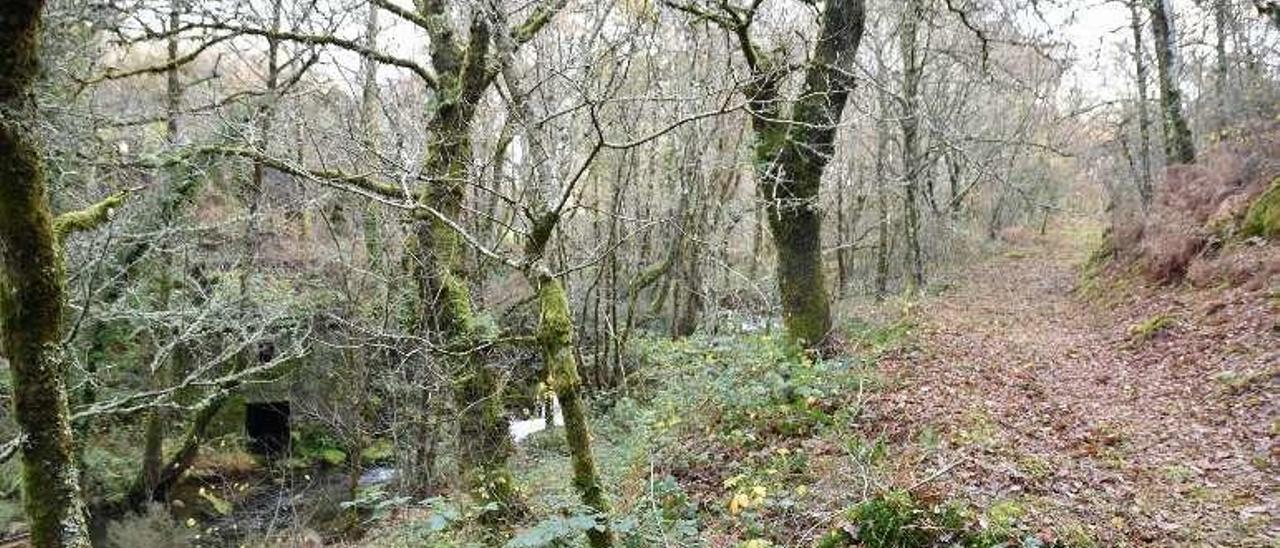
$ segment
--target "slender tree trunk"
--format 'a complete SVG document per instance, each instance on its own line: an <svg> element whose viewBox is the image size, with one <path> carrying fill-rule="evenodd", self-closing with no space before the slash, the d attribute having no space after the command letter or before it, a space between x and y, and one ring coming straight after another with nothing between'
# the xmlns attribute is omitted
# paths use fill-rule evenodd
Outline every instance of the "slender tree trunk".
<svg viewBox="0 0 1280 548"><path fill-rule="evenodd" d="M946 156L949 185L949 189L947 213L952 222L957 222L964 198L961 188L963 181L963 165L960 160L955 154L947 154Z"/></svg>
<svg viewBox="0 0 1280 548"><path fill-rule="evenodd" d="M879 116L876 122L875 177L880 183L877 189L877 242L875 276L875 293L877 300L883 300L888 294L891 234L892 226L890 212L890 187L886 164L889 153L890 131L889 127L890 103L887 91L882 89L878 92ZM877 73L881 75L887 74L887 69L883 62L878 62Z"/></svg>
<svg viewBox="0 0 1280 548"><path fill-rule="evenodd" d="M38 75L38 49L42 0L13 0L0 7L0 137L0 269L0 342L10 367L14 416L21 436L22 493L31 531L31 542L36 548L89 547L89 536L72 439L65 381L67 365L61 350L61 324L66 285L58 244L54 235L42 159L29 129L35 111L29 88Z"/></svg>
<svg viewBox="0 0 1280 548"><path fill-rule="evenodd" d="M763 252L763 235L765 222L763 218L763 209L758 207L752 216L752 235L749 262L748 271L748 277L753 284L758 278L760 261L760 256Z"/></svg>
<svg viewBox="0 0 1280 548"><path fill-rule="evenodd" d="M572 482L586 506L607 521L611 508L599 478L590 444L590 433L586 418L586 407L582 393L582 387L573 350L573 325L567 295L560 280L544 275L537 275L534 280L537 285L540 310L538 337L550 385L556 394L562 408L572 464L573 474ZM604 548L613 545L612 535L607 526L601 529L593 528L586 531L592 548Z"/></svg>
<svg viewBox="0 0 1280 548"><path fill-rule="evenodd" d="M142 472L143 482L149 491L153 489L159 480L163 463L163 449L166 430L165 425L168 420L167 413L160 409L154 409L147 414L144 438L144 448L142 460ZM173 66L166 73L166 142L171 147L176 147L179 140L179 122L178 118L181 105L181 86L177 67ZM180 22L180 5L177 0L170 0L169 29L172 34L167 41L167 61L174 64L178 57L178 43L177 32ZM162 308L168 308L172 284L166 271L160 301ZM171 192L180 192L182 174L173 169L169 175ZM166 370L152 372L153 384L158 388L170 378ZM161 211L162 221L165 225L172 221L175 211Z"/></svg>
<svg viewBox="0 0 1280 548"><path fill-rule="evenodd" d="M378 351L358 344L350 344L346 353L354 386L348 388L351 417L347 437L348 496L351 501L358 497L359 481L364 464L363 454L369 443L365 430L370 411L367 396L371 386L370 363L379 355ZM376 170L378 166L378 136L376 120L376 108L378 100L377 64L366 57L361 66L362 88L359 117L360 131L365 150L364 159L365 169ZM383 252L380 218L378 205L372 202L366 205L362 218L362 231L368 272L382 274ZM369 50L376 48L378 28L378 7L371 2L367 8L363 39ZM353 526L359 522L358 510L353 505L350 517ZM348 313L354 317L360 314L360 306L351 306ZM354 305L357 296L348 294L349 302Z"/></svg>
<svg viewBox="0 0 1280 548"><path fill-rule="evenodd" d="M837 280L836 287L837 295L843 296L847 287L848 277L846 255L846 240L848 231L847 222L847 208L845 202L845 185L841 184L837 189L837 202L836 206L837 222L836 254L837 270Z"/></svg>
<svg viewBox="0 0 1280 548"><path fill-rule="evenodd" d="M1195 151L1191 133L1183 108L1182 93L1179 84L1181 73L1176 41L1177 37L1172 0L1146 0L1148 3L1157 62L1157 70L1160 87L1163 114L1164 142L1168 162L1188 164L1195 163Z"/></svg>
<svg viewBox="0 0 1280 548"><path fill-rule="evenodd" d="M120 515L122 511L140 508L147 502L163 497L178 481L194 462L202 445L207 439L208 428L223 407L230 399L236 386L228 386L219 388L217 393L205 399L199 406L180 443L168 462L161 470L153 484L149 486L140 481L134 483L124 498L122 507L99 509L95 509L95 515Z"/></svg>
<svg viewBox="0 0 1280 548"><path fill-rule="evenodd" d="M705 202L706 183L697 164L697 155L688 154L681 169L683 190L677 214L680 223L676 237L676 256L673 262L673 285L671 336L676 339L692 335L696 329L698 320L703 310L700 253L708 206Z"/></svg>
<svg viewBox="0 0 1280 548"><path fill-rule="evenodd" d="M561 219L560 212L552 207L560 196L572 188L560 188L559 177L544 139L534 130L532 113L525 101L512 68L512 54L516 50L504 22L495 37L498 44L498 62L512 99L512 113L520 122L528 141L537 172L528 191L526 213L531 224L524 246L523 275L536 292L539 308L538 341L543 359L547 384L553 389L562 408L573 473L572 482L583 503L597 515L600 523L586 532L592 548L608 548L614 544L614 536L609 523L611 508L595 465L586 413L586 405L574 342L573 318L563 280L552 275L546 265L549 244Z"/></svg>
<svg viewBox="0 0 1280 548"><path fill-rule="evenodd" d="M618 246L620 218L623 212L623 179L622 174L624 167L628 174L628 182L631 169L628 153L618 165L618 176L611 179L611 194L610 203L611 213L608 218L608 240L609 250L606 262L608 266L609 294L608 316L610 327L610 343L612 347L612 360L609 366L610 386L616 386L625 383L625 373L623 369L623 354L626 350L622 342L619 305L622 297L619 290L620 280L620 263Z"/></svg>
<svg viewBox="0 0 1280 548"><path fill-rule="evenodd" d="M922 169L919 148L919 89L923 68L919 60L918 41L919 23L923 16L923 6L921 0L911 0L904 9L902 27L900 33L900 52L902 59L902 113L900 119L902 135L902 159L904 183L904 230L910 279L914 288L921 289L926 285L920 237L920 212L917 197L919 190L919 179Z"/></svg>
<svg viewBox="0 0 1280 548"><path fill-rule="evenodd" d="M1230 33L1230 22L1234 17L1233 13L1232 0L1213 0L1213 7L1215 35L1215 71L1216 105L1217 111L1215 116L1217 129L1221 129L1229 123L1230 110L1235 103L1234 98L1235 93L1229 82L1229 60L1227 56L1227 44Z"/></svg>
<svg viewBox="0 0 1280 548"><path fill-rule="evenodd" d="M252 173L246 199L245 252L244 260L245 264L241 266L240 287L241 306L247 306L251 286L252 270L251 266L256 260L258 249L258 221L257 216L267 168L264 162L255 159L252 168ZM279 61L279 49L280 41L274 37L267 37L267 71L265 79L265 93L257 109L257 121L255 145L263 154L267 154L276 106L280 72ZM282 0L272 0L271 33L278 33L281 26L283 11Z"/></svg>
<svg viewBox="0 0 1280 548"><path fill-rule="evenodd" d="M1142 45L1142 17L1138 4L1139 0L1132 0L1129 5L1131 14L1131 29L1134 42L1133 56L1135 64L1135 76L1137 96L1135 106L1137 112L1139 144L1137 169L1138 173L1137 184L1140 198L1144 207L1149 206L1153 193L1153 186L1151 173L1150 144L1150 115L1148 109L1148 87L1147 80L1148 68Z"/></svg>
<svg viewBox="0 0 1280 548"><path fill-rule="evenodd" d="M875 280L875 295L878 301L887 296L888 292L889 264L889 251L891 222L890 224L887 190L883 187L877 190L877 213L878 217Z"/></svg>

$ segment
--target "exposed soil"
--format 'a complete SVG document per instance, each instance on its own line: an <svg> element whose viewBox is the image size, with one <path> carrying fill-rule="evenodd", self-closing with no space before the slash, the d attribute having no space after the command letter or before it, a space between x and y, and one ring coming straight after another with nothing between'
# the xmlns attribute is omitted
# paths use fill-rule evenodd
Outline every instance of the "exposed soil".
<svg viewBox="0 0 1280 548"><path fill-rule="evenodd" d="M913 314L920 321L916 344L882 361L890 385L869 404L873 427L881 429L901 452L897 466L909 476L893 480L927 498L969 499L983 506L1009 502L1045 537L1091 538L1100 546L1276 546L1280 538L1280 317L1275 287L1251 290L1150 287L1123 273L1082 289L1080 267L1091 244L1075 230L1061 230L970 269L952 289L923 300Z"/></svg>

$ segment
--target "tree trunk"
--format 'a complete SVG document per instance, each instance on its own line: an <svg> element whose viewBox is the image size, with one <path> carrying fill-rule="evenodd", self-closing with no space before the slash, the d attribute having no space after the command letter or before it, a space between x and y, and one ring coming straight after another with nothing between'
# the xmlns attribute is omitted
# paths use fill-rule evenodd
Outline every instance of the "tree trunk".
<svg viewBox="0 0 1280 548"><path fill-rule="evenodd" d="M546 369L548 384L554 390L562 408L573 471L572 481L584 504L604 520L608 520L611 509L600 481L590 444L590 433L586 419L586 408L581 388L581 383L573 350L573 325L568 299L561 281L546 275L537 275L536 280L540 310L538 338ZM608 527L588 529L587 533L590 545L594 548L604 548L613 545L613 537Z"/></svg>
<svg viewBox="0 0 1280 548"><path fill-rule="evenodd" d="M562 408L573 473L572 482L583 503L596 514L599 524L586 532L592 548L606 548L613 545L614 538L609 521L611 509L595 466L575 345L573 318L563 281L551 274L546 266L548 245L562 217L555 205L557 198L572 190L572 182L559 189L560 180L543 136L534 129L533 118L512 68L512 56L515 50L510 32L497 12L500 28L495 39L499 44L498 64L512 99L512 114L520 122L529 143L535 169L533 181L528 190L525 212L530 224L524 247L523 275L536 292L539 308L537 339L543 359L546 384L553 389Z"/></svg>
<svg viewBox="0 0 1280 548"><path fill-rule="evenodd" d="M512 450L504 418L499 376L484 364L482 356L472 350L480 340L466 273L466 245L459 233L438 218L416 222L415 234L424 252L419 265L420 309L428 328L440 336L446 347L467 352L454 363L458 375L453 380L453 397L458 410L458 466L471 492L480 499L498 503L501 509L487 517L505 522L503 515L518 511L520 504L506 463ZM491 30L483 14L473 12L468 40L464 49L443 26L431 29L431 57L443 85L433 109L432 125L423 172L431 182L420 199L452 220L464 219L463 208L472 150L469 132L478 101L493 81L488 65ZM427 18L444 17L442 3L426 2L419 5Z"/></svg>
<svg viewBox="0 0 1280 548"><path fill-rule="evenodd" d="M65 283L59 248L54 236L42 160L29 130L34 105L28 94L38 72L38 46L42 0L13 0L0 7L0 108L5 114L0 119L0 264L4 270L0 283L0 335L10 368L14 416L21 436L22 490L33 545L39 548L66 547L89 547L89 535L72 440L65 380L67 365L61 350L61 325Z"/></svg>
<svg viewBox="0 0 1280 548"><path fill-rule="evenodd" d="M920 82L923 68L920 62L917 44L919 23L924 14L921 0L911 0L904 9L902 28L900 32L900 52L902 60L902 110L900 121L902 136L902 160L904 183L904 230L910 279L915 289L922 289L925 284L923 257L919 233L920 229L920 213L917 197L920 188L919 181L922 165L920 155L918 107Z"/></svg>
<svg viewBox="0 0 1280 548"><path fill-rule="evenodd" d="M445 223L435 219L418 222L415 234L427 249L419 274L421 314L428 319L427 326L443 346L462 355L446 357L457 371L453 388L453 397L458 410L458 447L459 471L474 494L483 500L504 501L511 486L504 466L510 450L502 417L501 399L496 396L497 378L472 349L479 342L470 289L465 274L464 243L459 235ZM462 188L467 173L465 161L470 149L469 139L456 133L453 143L441 144L441 152L428 162L427 173L438 174L429 193L431 205L452 218L458 218L462 210Z"/></svg>
<svg viewBox="0 0 1280 548"><path fill-rule="evenodd" d="M888 292L889 261L890 225L889 215L888 198L886 189L882 188L877 191L877 211L878 217L875 280L875 295L878 301L887 296Z"/></svg>
<svg viewBox="0 0 1280 548"><path fill-rule="evenodd" d="M1148 110L1147 65L1142 46L1142 28L1141 14L1137 4L1138 0L1132 0L1129 5L1131 13L1131 27L1134 46L1135 77L1137 89L1136 107L1138 119L1139 145L1137 166L1138 176L1137 180L1139 195L1144 207L1149 206L1153 193L1150 153L1150 116Z"/></svg>
<svg viewBox="0 0 1280 548"><path fill-rule="evenodd" d="M831 328L830 306L821 252L821 216L817 208L822 174L833 152L835 132L853 84L852 77L854 58L862 35L865 12L863 0L835 0L826 4L811 61L805 73L803 88L792 109L790 120L784 119L779 111L779 81L760 64L768 61L755 60L755 81L747 89L755 136L755 157L761 198L766 202L766 212L778 259L777 269L784 324L791 340L808 349L817 349L827 344ZM741 37L744 53L753 59L760 53Z"/></svg>
<svg viewBox="0 0 1280 548"><path fill-rule="evenodd" d="M847 208L845 202L845 185L841 184L837 189L837 202L836 206L837 222L836 254L837 270L837 276L836 289L837 295L842 297L845 293L848 282L846 237L848 232L847 219Z"/></svg>
<svg viewBox="0 0 1280 548"><path fill-rule="evenodd" d="M1183 110L1182 93L1177 80L1181 77L1176 44L1177 36L1171 0L1147 0L1150 12L1163 114L1164 140L1166 155L1169 163L1192 164L1195 160L1195 152L1191 132Z"/></svg>
<svg viewBox="0 0 1280 548"><path fill-rule="evenodd" d="M761 209L757 209L752 215L752 232L751 247L748 270L748 277L752 284L757 281L759 273L760 255L762 254L764 225L765 225Z"/></svg>
<svg viewBox="0 0 1280 548"><path fill-rule="evenodd" d="M163 448L166 431L167 413L161 409L153 409L147 414L144 438L144 448L142 460L142 479L148 489L153 489L159 479L163 462ZM181 99L181 88L177 66L172 66L166 73L166 143L175 148L179 140L179 123L178 119ZM177 0L171 0L169 18L169 31L173 33L167 41L167 62L173 64L178 58L178 41L177 32L180 22L180 5ZM183 174L175 169L169 173L170 190L179 194ZM165 279L163 285L160 301L162 309L168 307L172 285L171 280ZM159 389L170 375L164 375L165 371L153 371L153 384ZM161 212L162 222L166 225L172 222L176 208ZM162 275L169 276L167 271Z"/></svg>
<svg viewBox="0 0 1280 548"><path fill-rule="evenodd" d="M821 215L811 207L790 207L782 208L770 205L768 209L768 219L777 254L779 286L783 309L784 325L790 338L807 347L816 347L826 341L831 325L829 301L822 261L820 240L821 226Z"/></svg>
<svg viewBox="0 0 1280 548"><path fill-rule="evenodd" d="M472 494L485 501L497 502L504 507L515 502L515 490L506 463L512 448L507 433L497 375L473 349L480 341L471 295L465 272L465 243L454 229L438 219L417 222L416 235L428 250L420 273L422 314L429 320L427 325L445 347L464 354L446 359L454 360L457 374L454 380L453 397L458 410L458 469ZM471 148L465 123L442 121L449 130L442 131L426 164L426 171L434 182L427 194L430 205L452 219L462 218L462 204Z"/></svg>
<svg viewBox="0 0 1280 548"><path fill-rule="evenodd" d="M122 506L95 510L95 515L117 516L122 515L124 511L138 509L151 500L163 499L194 462L199 453L200 446L206 441L208 428L223 407L230 398L235 386L221 387L218 392L208 398L201 404L177 449L151 484L136 480L124 498Z"/></svg>
<svg viewBox="0 0 1280 548"><path fill-rule="evenodd" d="M692 335L696 330L699 318L703 311L703 286L700 266L701 258L700 253L708 208L705 198L707 180L701 174L697 155L687 153L681 172L683 190L676 216L678 220L675 249L676 256L673 260L673 282L671 335L674 340Z"/></svg>
<svg viewBox="0 0 1280 548"><path fill-rule="evenodd" d="M876 138L874 173L880 184L877 190L877 242L875 276L875 295L878 301L884 299L888 294L891 234L892 226L890 212L890 189L886 163L890 153L889 147L890 137L889 118L891 110L890 99L887 91L882 87L877 93L879 115L875 124ZM877 75L887 75L889 71L882 60L877 61Z"/></svg>
<svg viewBox="0 0 1280 548"><path fill-rule="evenodd" d="M1216 107L1217 111L1215 116L1217 129L1222 129L1227 125L1231 114L1230 110L1235 103L1234 99L1235 93L1229 82L1229 60L1227 56L1227 44L1230 31L1230 21L1234 18L1231 0L1213 0L1213 6L1215 37L1215 77Z"/></svg>

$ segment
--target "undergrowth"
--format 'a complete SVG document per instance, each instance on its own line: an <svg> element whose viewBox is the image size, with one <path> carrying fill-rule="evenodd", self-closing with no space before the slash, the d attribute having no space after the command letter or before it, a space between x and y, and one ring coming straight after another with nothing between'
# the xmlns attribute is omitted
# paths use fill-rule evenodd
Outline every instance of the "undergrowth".
<svg viewBox="0 0 1280 548"><path fill-rule="evenodd" d="M923 547L948 545L982 547L1029 545L1020 520L1023 511L1013 503L980 511L960 502L925 504L901 489L861 495L840 482L856 474L883 474L892 447L877 434L863 431L863 408L882 384L873 358L911 343L914 324L906 319L884 324L851 323L843 335L860 354L818 359L794 350L778 336L754 334L691 338L678 341L648 337L632 347L636 362L625 395L594 405L593 445L616 508L609 524L623 546L808 546ZM549 429L523 443L513 463L534 517L504 541L509 548L581 546L584 532L606 520L583 509L569 483L561 429ZM377 546L491 546L468 517L478 510L453 499L404 524ZM835 520L818 520L823 514L836 516ZM884 484L864 477L865 484Z"/></svg>
<svg viewBox="0 0 1280 548"><path fill-rule="evenodd" d="M997 502L983 512L962 502L952 501L928 505L904 490L894 490L876 496L853 506L842 513L837 525L814 545L819 548L920 548L943 547L972 548L1091 548L1096 545L1087 534L1070 528L1061 538L1045 533L1033 534L1023 520L1027 510L1015 501Z"/></svg>

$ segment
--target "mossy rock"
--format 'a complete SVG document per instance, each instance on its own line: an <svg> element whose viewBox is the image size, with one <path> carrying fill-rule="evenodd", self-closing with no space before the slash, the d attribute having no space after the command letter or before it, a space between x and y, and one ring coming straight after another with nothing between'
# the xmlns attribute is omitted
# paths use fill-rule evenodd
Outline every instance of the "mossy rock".
<svg viewBox="0 0 1280 548"><path fill-rule="evenodd" d="M1246 214L1241 232L1245 236L1259 236L1272 239L1280 237L1280 178L1275 178L1268 189L1253 202Z"/></svg>

